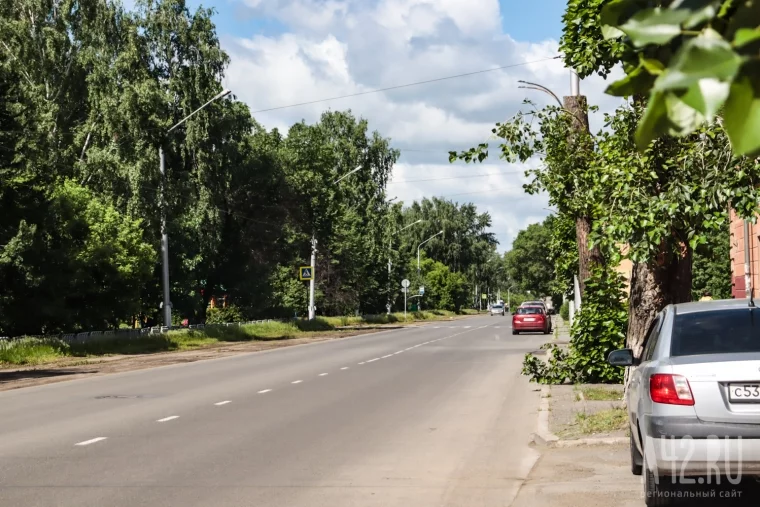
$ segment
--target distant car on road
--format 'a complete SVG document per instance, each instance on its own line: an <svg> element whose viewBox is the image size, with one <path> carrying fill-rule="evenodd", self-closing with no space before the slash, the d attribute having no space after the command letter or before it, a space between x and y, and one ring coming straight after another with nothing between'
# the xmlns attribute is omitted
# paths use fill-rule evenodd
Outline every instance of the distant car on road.
<svg viewBox="0 0 760 507"><path fill-rule="evenodd" d="M512 334L515 335L524 332L541 332L548 335L551 331L551 319L546 313L544 308L540 306L520 306L516 311L512 318Z"/></svg>
<svg viewBox="0 0 760 507"><path fill-rule="evenodd" d="M491 306L490 313L491 316L496 315L500 315L504 316L505 314L505 309L503 304L496 304Z"/></svg>
<svg viewBox="0 0 760 507"><path fill-rule="evenodd" d="M749 476L760 477L760 310L741 298L669 305L658 314L648 331L641 358L635 358L632 349L615 350L607 358L613 366L632 366L626 398L630 431L631 470L634 475L644 475L644 493L647 506L666 506L677 496L679 489L687 488L696 481L725 479L725 477Z"/></svg>

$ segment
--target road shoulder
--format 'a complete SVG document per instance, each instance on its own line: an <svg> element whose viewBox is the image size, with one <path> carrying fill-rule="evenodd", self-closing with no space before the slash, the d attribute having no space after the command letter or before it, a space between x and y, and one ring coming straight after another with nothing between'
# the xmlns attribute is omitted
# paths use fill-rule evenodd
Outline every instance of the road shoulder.
<svg viewBox="0 0 760 507"><path fill-rule="evenodd" d="M318 332L301 337L272 340L254 340L242 342L219 342L212 345L191 350L162 352L139 354L78 357L70 357L41 365L31 366L10 367L0 366L0 391L5 391L91 377L207 360L218 359L243 354L270 351L287 347L300 346L338 340L355 338L370 334L379 334L407 328L422 327L471 318L479 315L463 315L444 319L371 326L355 326L322 333Z"/></svg>

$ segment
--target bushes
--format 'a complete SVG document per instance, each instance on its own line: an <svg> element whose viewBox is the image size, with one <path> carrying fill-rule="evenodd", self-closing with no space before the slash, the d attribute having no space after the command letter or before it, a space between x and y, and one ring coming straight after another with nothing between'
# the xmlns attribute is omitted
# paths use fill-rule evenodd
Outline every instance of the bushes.
<svg viewBox="0 0 760 507"><path fill-rule="evenodd" d="M622 383L624 370L609 365L606 361L609 352L623 346L627 327L627 312L624 301L624 281L618 273L600 268L595 268L587 282L581 311L576 314L571 330L571 338L568 352L564 352L555 345L549 345L549 360L544 362L531 354L526 355L523 365L523 374L531 376L531 381L544 384L559 384L568 380L574 383Z"/></svg>
<svg viewBox="0 0 760 507"><path fill-rule="evenodd" d="M206 324L215 324L237 322L242 322L244 319L241 311L236 305L228 305L230 306L212 308L208 309L206 315Z"/></svg>
<svg viewBox="0 0 760 507"><path fill-rule="evenodd" d="M560 313L559 311L561 317L565 322L569 322L570 317L569 314L570 301L566 301L561 305L560 309Z"/></svg>

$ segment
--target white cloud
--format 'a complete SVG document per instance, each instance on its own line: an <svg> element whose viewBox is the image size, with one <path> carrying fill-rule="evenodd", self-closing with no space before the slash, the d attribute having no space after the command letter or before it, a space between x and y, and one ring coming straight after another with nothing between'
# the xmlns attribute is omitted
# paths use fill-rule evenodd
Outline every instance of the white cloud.
<svg viewBox="0 0 760 507"><path fill-rule="evenodd" d="M519 88L519 80L538 82L561 96L569 91L570 77L560 60L550 60L558 54L557 41L548 40L535 43L515 40L501 30L501 14L497 0L243 0L257 14L275 18L289 27L289 33L268 37L252 34L250 38L223 38L223 44L233 59L225 83L255 111L363 92L525 62L535 62L526 65L347 98L256 113L256 117L265 127L285 129L297 120L316 121L324 109L350 110L369 120L371 128L392 139L392 144L403 152L388 192L406 201L432 195L451 196L453 200L475 203L479 209L490 212L503 250L508 248L517 231L547 215L547 196L527 196L522 189L524 168L499 162L496 158L483 165L448 164L447 151L460 150L487 140L494 122L506 120L518 111L525 97L542 104L552 100L546 95ZM619 101L602 93L606 83L597 77L583 81L581 91L604 111L610 111ZM508 174L449 179L455 176L500 172ZM601 114L592 118L592 129L601 128Z"/></svg>

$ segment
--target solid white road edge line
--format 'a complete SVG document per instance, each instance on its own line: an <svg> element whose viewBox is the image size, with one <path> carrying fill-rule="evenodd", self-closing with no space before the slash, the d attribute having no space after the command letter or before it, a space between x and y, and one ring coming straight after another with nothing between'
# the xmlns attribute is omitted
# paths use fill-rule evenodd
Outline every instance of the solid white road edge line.
<svg viewBox="0 0 760 507"><path fill-rule="evenodd" d="M75 446L84 446L88 445L105 440L108 438L106 437L97 437L92 439L81 442L75 444Z"/></svg>

